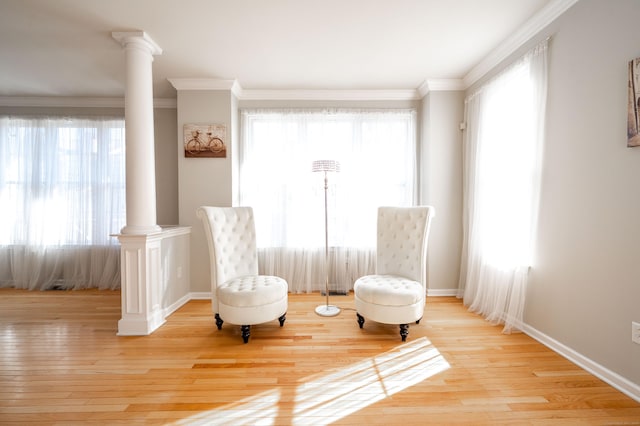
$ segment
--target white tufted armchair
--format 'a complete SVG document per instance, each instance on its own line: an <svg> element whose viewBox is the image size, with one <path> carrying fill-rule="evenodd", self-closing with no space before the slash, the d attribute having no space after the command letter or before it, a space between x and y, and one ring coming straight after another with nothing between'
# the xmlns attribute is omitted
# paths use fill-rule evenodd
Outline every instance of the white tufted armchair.
<svg viewBox="0 0 640 426"><path fill-rule="evenodd" d="M359 325L362 329L366 318L385 324L399 324L402 341L406 341L410 322L419 322L423 315L426 299L426 259L430 224L436 210L430 206L419 206L417 207L382 207L378 208L377 229L376 274L358 278L354 284L355 306Z"/></svg>
<svg viewBox="0 0 640 426"><path fill-rule="evenodd" d="M202 206L197 209L197 215L202 219L209 247L212 296L212 309L214 313L218 330L220 330L224 321L241 326L241 332L244 343L248 342L250 334L250 326L278 319L281 327L284 325L288 303L288 283L280 277L259 275L256 245L256 238L253 211L251 207L218 207Z"/></svg>

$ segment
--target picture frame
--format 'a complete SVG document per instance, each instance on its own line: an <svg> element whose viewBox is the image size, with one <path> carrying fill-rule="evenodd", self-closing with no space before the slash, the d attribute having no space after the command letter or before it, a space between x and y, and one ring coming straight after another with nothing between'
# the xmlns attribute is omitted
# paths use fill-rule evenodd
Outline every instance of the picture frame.
<svg viewBox="0 0 640 426"><path fill-rule="evenodd" d="M628 64L628 122L627 143L627 147L636 147L640 146L640 58L632 59Z"/></svg>
<svg viewBox="0 0 640 426"><path fill-rule="evenodd" d="M226 158L227 151L226 144L227 131L226 130L226 125L222 124L185 124L183 129L184 141L184 156L192 158Z"/></svg>

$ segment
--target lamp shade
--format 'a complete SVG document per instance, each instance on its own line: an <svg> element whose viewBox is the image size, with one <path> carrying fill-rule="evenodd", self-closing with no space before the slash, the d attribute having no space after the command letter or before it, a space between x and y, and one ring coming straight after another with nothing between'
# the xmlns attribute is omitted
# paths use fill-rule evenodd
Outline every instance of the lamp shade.
<svg viewBox="0 0 640 426"><path fill-rule="evenodd" d="M340 172L340 163L335 160L316 160L312 162L312 172Z"/></svg>

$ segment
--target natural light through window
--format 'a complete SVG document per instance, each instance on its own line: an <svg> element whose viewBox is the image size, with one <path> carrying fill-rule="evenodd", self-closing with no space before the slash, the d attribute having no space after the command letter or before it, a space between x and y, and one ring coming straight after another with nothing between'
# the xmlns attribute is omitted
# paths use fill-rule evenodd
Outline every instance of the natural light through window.
<svg viewBox="0 0 640 426"><path fill-rule="evenodd" d="M328 425L395 394L420 383L439 373L449 369L450 365L437 349L428 339L423 337L399 346L392 350L354 364L304 379L295 389L294 404L292 409L283 410L278 408L283 390L277 388L248 399L181 420L176 425L191 425L195 424L218 425L228 424L241 425L272 425L285 423L282 418L294 425Z"/></svg>
<svg viewBox="0 0 640 426"><path fill-rule="evenodd" d="M532 206L534 199L533 187L537 160L533 117L532 84L526 67L520 65L494 85L493 90L486 90L484 103L485 111L483 125L480 131L483 147L478 153L479 164L477 169L480 176L477 196L483 224L479 238L483 245L482 251L486 261L499 268L528 265L530 261L530 233L532 221Z"/></svg>
<svg viewBox="0 0 640 426"><path fill-rule="evenodd" d="M109 235L119 232L125 221L125 144L124 120L109 118L98 119L70 118L34 118L0 117L0 200L5 207L0 212L0 245L22 245L27 244L40 246L63 245L110 245L118 243Z"/></svg>
<svg viewBox="0 0 640 426"><path fill-rule="evenodd" d="M125 125L123 117L80 117L0 116L0 230L0 246L6 255L0 261L0 283L18 288L32 290L96 288L120 288L120 248L117 239L111 236L120 232L126 221L125 141Z"/></svg>
<svg viewBox="0 0 640 426"><path fill-rule="evenodd" d="M259 263L264 274L280 276L288 281L292 293L317 291L324 287L325 212L324 205L324 174L312 172L312 162L318 160L337 160L341 166L339 173L328 173L328 243L331 248L330 279L336 291L348 291L355 277L371 273L372 258L375 247L377 207L385 205L410 206L416 203L416 111L412 109L241 109L241 134L239 150L238 204L254 207Z"/></svg>
<svg viewBox="0 0 640 426"><path fill-rule="evenodd" d="M546 39L465 99L465 112L463 198L463 245L461 267L460 289L464 291L464 303L474 312L480 313L491 322L505 324L504 333L522 325L529 271L534 264L533 255L536 243L536 227L539 205L543 156L547 83L547 54L548 44Z"/></svg>
<svg viewBox="0 0 640 426"><path fill-rule="evenodd" d="M411 205L414 200L415 160L415 111L411 110L285 110L243 110L239 190L240 204L253 206L256 216L256 227L259 247L286 247L299 248L324 247L324 234L321 227L309 225L324 223L324 212L322 208L323 186L322 176L310 172L313 160L338 160L341 165L341 172L330 176L332 207L329 212L332 228L331 245L375 247L375 213L378 205Z"/></svg>

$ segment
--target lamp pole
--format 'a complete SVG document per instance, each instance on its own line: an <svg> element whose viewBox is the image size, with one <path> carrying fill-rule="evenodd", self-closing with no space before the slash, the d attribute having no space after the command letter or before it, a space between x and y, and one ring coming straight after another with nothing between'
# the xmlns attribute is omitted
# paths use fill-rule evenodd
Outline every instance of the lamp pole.
<svg viewBox="0 0 640 426"><path fill-rule="evenodd" d="M332 160L319 160L313 162L312 171L324 171L324 196L325 218L325 290L326 304L316 307L315 311L318 315L325 316L334 316L340 314L340 308L329 304L329 289L328 285L329 277L329 254L328 231L328 172L333 171L337 172L340 170L340 166L339 162Z"/></svg>
<svg viewBox="0 0 640 426"><path fill-rule="evenodd" d="M329 290L328 286L329 276L329 258L328 235L328 199L327 195L328 189L328 173L325 169L324 174L324 193L325 215L325 287L326 305L326 309L329 310Z"/></svg>

